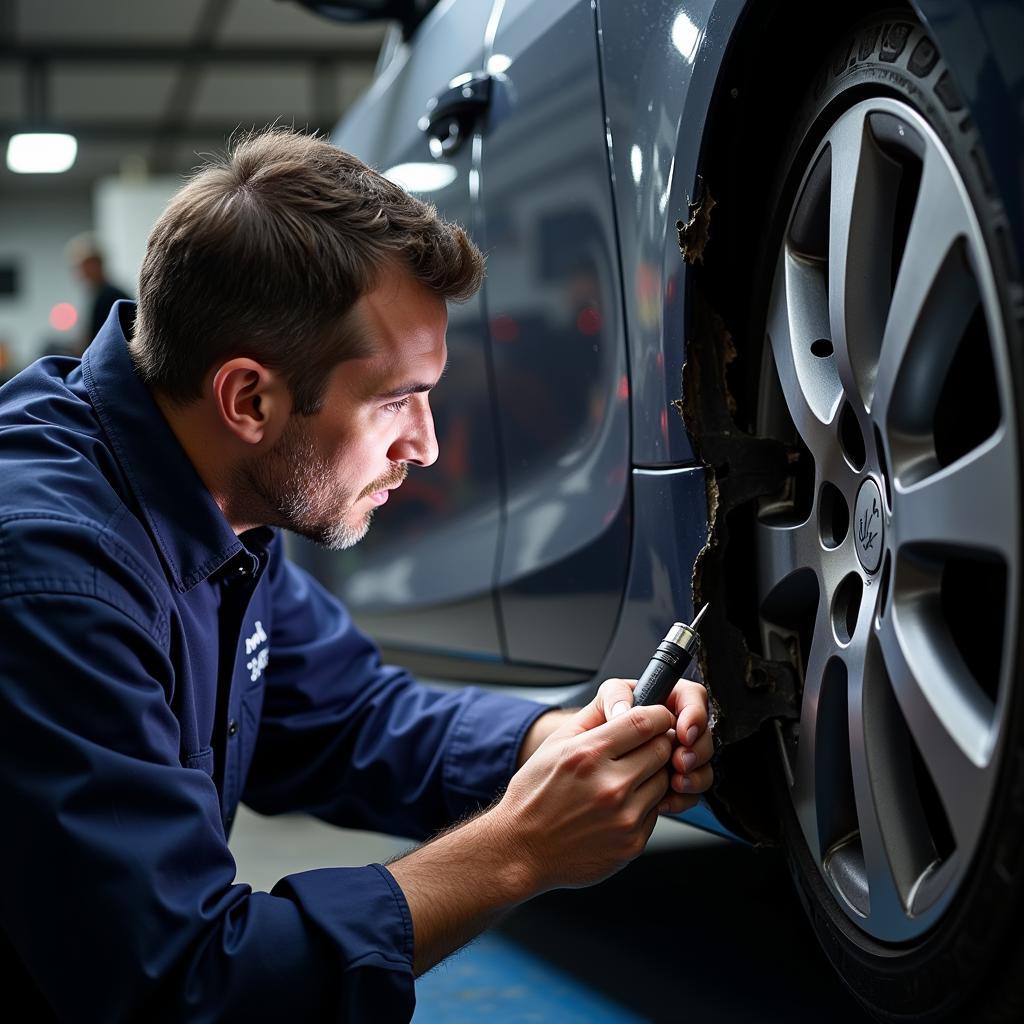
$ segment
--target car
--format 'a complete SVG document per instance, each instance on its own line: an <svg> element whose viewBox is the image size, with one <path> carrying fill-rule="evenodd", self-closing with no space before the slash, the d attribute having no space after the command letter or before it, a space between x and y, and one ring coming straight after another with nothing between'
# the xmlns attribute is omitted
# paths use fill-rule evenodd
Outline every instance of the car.
<svg viewBox="0 0 1024 1024"><path fill-rule="evenodd" d="M442 684L501 686L559 704L580 699L606 676L636 677L669 625L708 601L700 666L716 711L716 784L689 821L751 843L781 845L818 940L862 1005L880 1020L1020 1020L1024 997L1020 919L1024 858L1024 703L1021 692L1021 375L1024 370L1024 5L1018 0L919 0L897 4L679 0L497 0L300 2L335 18L395 17L373 84L334 130L333 139L465 226L487 255L487 281L478 297L451 310L448 372L432 398L441 454L433 469L413 472L361 546L333 555L297 543L293 555L343 598L389 657Z"/></svg>

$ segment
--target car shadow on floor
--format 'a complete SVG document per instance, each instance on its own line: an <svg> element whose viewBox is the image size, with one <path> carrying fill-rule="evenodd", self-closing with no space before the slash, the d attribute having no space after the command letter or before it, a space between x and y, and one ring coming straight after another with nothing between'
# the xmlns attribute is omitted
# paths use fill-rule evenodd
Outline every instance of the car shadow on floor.
<svg viewBox="0 0 1024 1024"><path fill-rule="evenodd" d="M832 1024L863 1024L870 1021L836 975L811 932L779 853L736 845L716 844L647 854L601 885L588 889L557 891L531 901L509 916L499 927L500 934L639 1016L659 1024L704 1019L719 1024L828 1021Z"/></svg>

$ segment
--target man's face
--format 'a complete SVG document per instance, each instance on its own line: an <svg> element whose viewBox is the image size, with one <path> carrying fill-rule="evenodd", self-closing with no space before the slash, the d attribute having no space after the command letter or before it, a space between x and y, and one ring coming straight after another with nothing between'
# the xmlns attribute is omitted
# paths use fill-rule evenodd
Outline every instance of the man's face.
<svg viewBox="0 0 1024 1024"><path fill-rule="evenodd" d="M343 362L332 370L320 413L306 417L293 415L271 450L242 467L243 485L263 507L263 522L293 531L334 550L350 547L366 536L374 510L387 501L389 491L403 483L409 463L426 466L437 460L437 446L427 394L440 378L446 359L446 303L404 272L387 274L380 286L360 299L355 310L375 348L372 356Z"/></svg>

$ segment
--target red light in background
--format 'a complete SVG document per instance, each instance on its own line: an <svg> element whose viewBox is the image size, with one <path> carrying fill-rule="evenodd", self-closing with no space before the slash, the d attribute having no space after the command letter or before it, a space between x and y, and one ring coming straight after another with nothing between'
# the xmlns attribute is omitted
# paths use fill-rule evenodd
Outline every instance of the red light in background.
<svg viewBox="0 0 1024 1024"><path fill-rule="evenodd" d="M519 333L519 327L517 322L513 317L503 314L495 317L491 320L491 331L493 339L497 342L504 343L508 343L517 340Z"/></svg>
<svg viewBox="0 0 1024 1024"><path fill-rule="evenodd" d="M668 417L666 409L662 409L660 415L660 421L659 425L662 436L667 439L668 431Z"/></svg>
<svg viewBox="0 0 1024 1024"><path fill-rule="evenodd" d="M666 287L666 300L668 303L672 303L675 297L676 287L676 280L674 276L669 278Z"/></svg>
<svg viewBox="0 0 1024 1024"><path fill-rule="evenodd" d="M617 389L617 397L620 401L624 401L628 400L630 392L628 377L624 374L620 379Z"/></svg>
<svg viewBox="0 0 1024 1024"><path fill-rule="evenodd" d="M53 306L49 314L49 323L55 330L62 331L70 330L77 323L78 317L77 311L71 303L61 302Z"/></svg>
<svg viewBox="0 0 1024 1024"><path fill-rule="evenodd" d="M595 336L600 332L601 326L601 317L598 311L593 307L586 307L579 312L576 323L578 332L586 336Z"/></svg>

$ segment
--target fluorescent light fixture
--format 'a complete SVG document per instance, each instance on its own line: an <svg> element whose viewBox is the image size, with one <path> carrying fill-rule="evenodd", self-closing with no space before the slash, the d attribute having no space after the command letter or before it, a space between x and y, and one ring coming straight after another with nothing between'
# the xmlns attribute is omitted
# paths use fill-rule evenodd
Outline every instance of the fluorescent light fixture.
<svg viewBox="0 0 1024 1024"><path fill-rule="evenodd" d="M457 177L457 170L449 164L418 162L397 164L383 172L383 176L410 192L423 193L438 191L450 185Z"/></svg>
<svg viewBox="0 0 1024 1024"><path fill-rule="evenodd" d="M684 12L680 12L674 20L671 29L672 42L681 55L692 62L700 35L700 30L687 16Z"/></svg>
<svg viewBox="0 0 1024 1024"><path fill-rule="evenodd" d="M6 160L8 169L16 173L60 173L68 170L74 163L77 153L77 139L72 135L56 133L21 133L11 137L8 144Z"/></svg>
<svg viewBox="0 0 1024 1024"><path fill-rule="evenodd" d="M504 74L512 64L512 58L507 55L498 53L489 57L486 66L487 72L493 75L497 75Z"/></svg>
<svg viewBox="0 0 1024 1024"><path fill-rule="evenodd" d="M639 145L635 144L631 147L630 156L631 171L635 183L639 184L641 180L643 171L643 159L642 152Z"/></svg>

